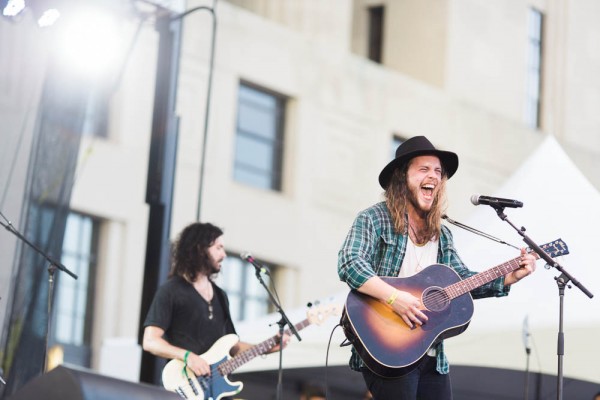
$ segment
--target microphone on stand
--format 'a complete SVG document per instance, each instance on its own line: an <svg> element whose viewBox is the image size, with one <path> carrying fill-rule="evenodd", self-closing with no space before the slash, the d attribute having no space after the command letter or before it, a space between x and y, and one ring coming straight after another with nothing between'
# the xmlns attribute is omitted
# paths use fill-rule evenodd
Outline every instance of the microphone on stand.
<svg viewBox="0 0 600 400"><path fill-rule="evenodd" d="M471 196L471 201L473 205L488 205L494 207L494 208L501 207L518 208L523 207L523 203L517 200L516 200L479 195L475 194Z"/></svg>
<svg viewBox="0 0 600 400"><path fill-rule="evenodd" d="M266 274L268 275L269 274L269 270L265 267L256 261L252 256L250 252L244 252L240 254L240 257L254 266L257 272Z"/></svg>

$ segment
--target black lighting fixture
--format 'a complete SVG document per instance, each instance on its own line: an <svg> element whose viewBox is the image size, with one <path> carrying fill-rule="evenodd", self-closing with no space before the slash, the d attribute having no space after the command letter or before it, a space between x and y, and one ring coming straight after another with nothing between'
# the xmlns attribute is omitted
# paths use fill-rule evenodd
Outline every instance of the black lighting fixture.
<svg viewBox="0 0 600 400"><path fill-rule="evenodd" d="M4 17L12 19L21 19L26 12L31 12L40 27L48 27L53 25L61 15L56 5L56 0L0 0L0 9Z"/></svg>

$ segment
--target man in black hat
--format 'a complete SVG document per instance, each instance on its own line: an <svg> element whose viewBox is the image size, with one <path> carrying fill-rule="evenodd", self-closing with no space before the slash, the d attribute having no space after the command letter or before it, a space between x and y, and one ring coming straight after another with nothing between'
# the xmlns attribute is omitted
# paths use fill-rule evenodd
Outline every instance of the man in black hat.
<svg viewBox="0 0 600 400"><path fill-rule="evenodd" d="M440 223L446 207L446 182L458 169L458 158L455 153L437 150L425 136L417 136L406 141L398 147L395 158L380 173L379 182L385 191L385 200L359 213L352 226L338 255L338 274L351 288L387 304L410 327L425 325L427 320L421 299L406 291L399 290L382 280L379 276L402 277L412 276L431 264L443 264L453 269L463 279L476 274L464 265L455 250L450 230ZM375 400L400 399L404 400L419 399L443 400L452 398L448 361L444 352L443 341L433 345L419 361L418 366L399 378L384 378L369 370L353 348L350 366L353 370L360 371ZM507 296L511 284L515 283L535 270L535 258L521 249L520 268L502 277L470 291L473 298Z"/></svg>

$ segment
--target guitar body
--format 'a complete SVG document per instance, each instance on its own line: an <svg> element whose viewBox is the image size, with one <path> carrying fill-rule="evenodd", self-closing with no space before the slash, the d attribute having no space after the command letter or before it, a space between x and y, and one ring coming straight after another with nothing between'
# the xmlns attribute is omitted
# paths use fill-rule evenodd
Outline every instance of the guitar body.
<svg viewBox="0 0 600 400"><path fill-rule="evenodd" d="M418 362L426 353L433 344L443 339L460 334L467 328L474 310L472 297L468 292L450 300L441 289L460 281L460 277L453 269L441 264L434 264L408 278L390 277L380 277L386 282L399 290L408 292L421 299L425 307L423 311L429 319L424 325L411 328L388 306L371 297L355 291L350 292L347 299L342 324L346 336L370 370L383 377L398 377L406 374L418 366Z"/></svg>
<svg viewBox="0 0 600 400"><path fill-rule="evenodd" d="M196 377L194 373L180 360L175 359L168 362L164 368L162 374L163 384L167 390L173 391L177 393L183 398L197 400L218 400L226 396L234 395L238 393L243 389L243 382L232 382L225 376L220 373L218 369L219 365L231 358L229 355L232 347L239 342L239 338L234 334L230 334L222 337L205 353L200 355L210 366L212 375Z"/></svg>

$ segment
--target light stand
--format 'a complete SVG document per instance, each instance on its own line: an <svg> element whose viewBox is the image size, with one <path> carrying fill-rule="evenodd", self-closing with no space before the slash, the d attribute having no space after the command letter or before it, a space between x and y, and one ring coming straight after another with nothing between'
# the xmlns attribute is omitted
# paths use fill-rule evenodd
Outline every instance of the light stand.
<svg viewBox="0 0 600 400"><path fill-rule="evenodd" d="M559 291L559 324L557 344L558 367L557 384L557 400L563 400L563 368L564 346L563 315L564 317L564 299L565 287L571 288L570 281L577 287L588 297L592 298L593 294L563 268L559 263L555 261L539 246L525 234L525 227L518 228L509 220L504 212L504 207L497 204L490 204L495 210L501 220L505 221L517 231L522 236L523 240L534 252L538 254L540 258L544 259L548 265L555 268L561 273L560 276L554 278L557 284Z"/></svg>
<svg viewBox="0 0 600 400"><path fill-rule="evenodd" d="M78 276L72 272L62 264L48 255L42 250L32 243L20 233L4 215L0 210L0 216L7 222L5 223L0 220L0 225L45 258L49 262L48 273L48 278L49 284L47 304L47 324L45 336L44 359L44 371L46 370L47 366L49 336L51 331L52 323L52 312L54 283L54 274L57 269L66 273L76 280ZM0 377L0 381L5 384L7 383Z"/></svg>
<svg viewBox="0 0 600 400"><path fill-rule="evenodd" d="M196 219L200 220L200 209L209 113L215 46L216 22L215 8L216 0L211 7L199 6L175 15L171 10L160 7L156 23L159 39L153 116L148 171L146 201L149 205L149 215L141 308L139 327L139 343L143 336L143 322L157 289L166 278L169 268L170 231L175 175L179 121L176 111L176 106L183 18L197 11L208 11L211 15L213 23L212 27L211 50L205 114L204 130L199 185L198 204ZM149 383L159 383L161 366L156 358L144 351L142 357L140 376L141 381Z"/></svg>

